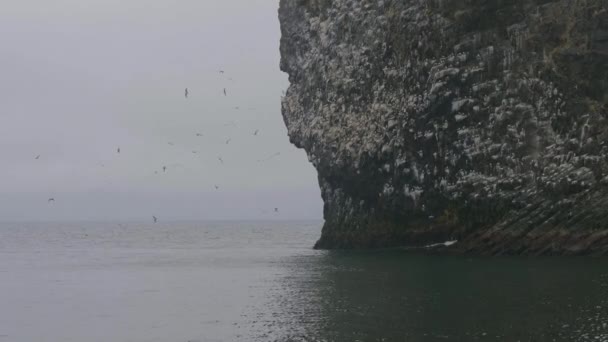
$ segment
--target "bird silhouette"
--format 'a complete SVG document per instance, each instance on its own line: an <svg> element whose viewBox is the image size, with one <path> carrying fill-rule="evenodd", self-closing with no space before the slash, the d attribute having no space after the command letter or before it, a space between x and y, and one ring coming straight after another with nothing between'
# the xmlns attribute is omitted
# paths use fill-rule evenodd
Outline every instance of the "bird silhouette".
<svg viewBox="0 0 608 342"><path fill-rule="evenodd" d="M223 90L224 95L227 96L227 92L225 87Z"/></svg>
<svg viewBox="0 0 608 342"><path fill-rule="evenodd" d="M156 216L152 216L153 218L154 223L157 223L158 220Z"/></svg>
<svg viewBox="0 0 608 342"><path fill-rule="evenodd" d="M117 153L120 154L121 153L121 149L119 146L117 149Z"/></svg>
<svg viewBox="0 0 608 342"><path fill-rule="evenodd" d="M35 158L37 161L40 157L40 155L37 155Z"/></svg>
<svg viewBox="0 0 608 342"><path fill-rule="evenodd" d="M221 163L222 164L224 164L224 162L221 156L217 158Z"/></svg>
<svg viewBox="0 0 608 342"><path fill-rule="evenodd" d="M215 185L214 186L216 190L219 190L219 186Z"/></svg>
<svg viewBox="0 0 608 342"><path fill-rule="evenodd" d="M255 136L257 136L259 132L259 128L258 130L257 128L253 134Z"/></svg>
<svg viewBox="0 0 608 342"><path fill-rule="evenodd" d="M219 70L220 75L221 74L224 74L225 73L224 70Z"/></svg>
<svg viewBox="0 0 608 342"><path fill-rule="evenodd" d="M197 138L198 137L202 137L204 135L201 133L196 133Z"/></svg>
<svg viewBox="0 0 608 342"><path fill-rule="evenodd" d="M176 145L172 142L168 142L168 145L172 146Z"/></svg>
<svg viewBox="0 0 608 342"><path fill-rule="evenodd" d="M187 99L189 95L189 91L188 88L185 88L185 90L184 94L186 99Z"/></svg>
<svg viewBox="0 0 608 342"><path fill-rule="evenodd" d="M55 199L53 198L49 198L47 202L48 203L55 202Z"/></svg>
<svg viewBox="0 0 608 342"><path fill-rule="evenodd" d="M225 144L229 144L230 143L232 139L230 138L226 140L225 143Z"/></svg>
<svg viewBox="0 0 608 342"><path fill-rule="evenodd" d="M274 208L274 212L277 213L279 212L279 209L278 208Z"/></svg>
<svg viewBox="0 0 608 342"><path fill-rule="evenodd" d="M163 166L163 172L166 172L167 167L165 166Z"/></svg>
<svg viewBox="0 0 608 342"><path fill-rule="evenodd" d="M195 150L192 151L193 154L197 154L199 152Z"/></svg>

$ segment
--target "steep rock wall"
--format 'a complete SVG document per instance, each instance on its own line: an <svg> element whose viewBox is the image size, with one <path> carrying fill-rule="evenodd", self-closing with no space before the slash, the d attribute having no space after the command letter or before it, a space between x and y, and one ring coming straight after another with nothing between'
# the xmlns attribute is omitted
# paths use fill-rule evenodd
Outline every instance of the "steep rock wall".
<svg viewBox="0 0 608 342"><path fill-rule="evenodd" d="M601 0L282 0L279 12L282 31L280 68L288 74L291 85L282 101L283 115L291 142L305 150L318 172L324 204L325 227L316 248L356 248L402 246L419 246L449 240L461 241L453 247L459 251L487 254L608 254L608 2Z"/></svg>

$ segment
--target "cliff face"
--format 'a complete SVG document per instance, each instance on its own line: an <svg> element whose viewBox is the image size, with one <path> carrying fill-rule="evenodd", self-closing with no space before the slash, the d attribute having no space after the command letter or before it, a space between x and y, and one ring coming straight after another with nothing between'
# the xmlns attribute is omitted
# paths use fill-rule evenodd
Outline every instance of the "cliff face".
<svg viewBox="0 0 608 342"><path fill-rule="evenodd" d="M326 222L317 248L354 248L423 245L457 239L456 250L488 254L608 254L608 2L599 0L282 0L279 12L282 28L281 69L288 73L291 85L283 101L283 115L292 143L305 150L318 171Z"/></svg>

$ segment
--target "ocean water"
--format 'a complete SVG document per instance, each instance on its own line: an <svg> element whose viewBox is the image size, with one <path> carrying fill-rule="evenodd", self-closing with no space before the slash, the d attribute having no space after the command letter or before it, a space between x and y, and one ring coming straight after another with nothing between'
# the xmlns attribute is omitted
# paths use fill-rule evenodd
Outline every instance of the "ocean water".
<svg viewBox="0 0 608 342"><path fill-rule="evenodd" d="M105 342L280 341L608 341L608 260L584 258L481 258L421 255L399 250L367 251L313 251L311 247L320 234L321 222L232 222L220 223L72 223L0 224L0 342L78 342L101 341Z"/></svg>

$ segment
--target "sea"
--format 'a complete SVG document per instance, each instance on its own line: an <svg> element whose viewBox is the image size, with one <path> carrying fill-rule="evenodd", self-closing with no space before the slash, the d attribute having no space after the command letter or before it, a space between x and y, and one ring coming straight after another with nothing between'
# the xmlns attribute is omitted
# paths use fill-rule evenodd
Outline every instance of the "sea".
<svg viewBox="0 0 608 342"><path fill-rule="evenodd" d="M365 251L318 251L311 248L321 232L322 222L315 221L265 222L53 223L0 223L0 342L192 342L215 341L519 341L608 341L608 260L604 258L565 258L441 256L396 249Z"/></svg>

